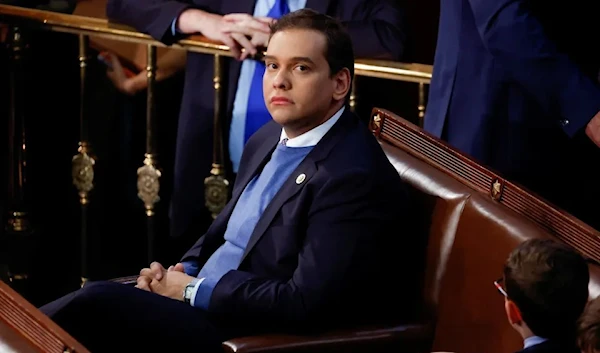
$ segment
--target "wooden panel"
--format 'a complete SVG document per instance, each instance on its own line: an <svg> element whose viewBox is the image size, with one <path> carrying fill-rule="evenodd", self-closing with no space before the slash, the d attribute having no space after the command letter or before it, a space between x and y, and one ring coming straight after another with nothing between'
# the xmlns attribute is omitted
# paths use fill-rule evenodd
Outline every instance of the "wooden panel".
<svg viewBox="0 0 600 353"><path fill-rule="evenodd" d="M89 351L74 339L40 311L28 302L5 283L0 280L0 343L0 352L4 352L3 349L7 352L30 352L35 351L47 353L86 353Z"/></svg>

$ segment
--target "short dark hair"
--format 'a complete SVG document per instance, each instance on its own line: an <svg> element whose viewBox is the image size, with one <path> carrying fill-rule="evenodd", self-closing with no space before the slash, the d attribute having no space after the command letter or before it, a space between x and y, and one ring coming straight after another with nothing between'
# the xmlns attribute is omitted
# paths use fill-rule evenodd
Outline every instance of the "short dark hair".
<svg viewBox="0 0 600 353"><path fill-rule="evenodd" d="M354 52L351 38L340 21L330 16L323 14L311 9L305 8L284 15L271 26L271 37L276 33L281 31L295 29L303 29L316 31L323 34L326 39L325 57L329 65L331 76L340 72L344 67L350 71L351 83L354 78Z"/></svg>
<svg viewBox="0 0 600 353"><path fill-rule="evenodd" d="M575 341L577 322L588 300L589 269L585 260L578 252L564 244L550 239L531 239L522 243L511 252L505 264L504 271L504 279L508 298L516 304L522 314L522 318L535 335L549 339Z"/></svg>
<svg viewBox="0 0 600 353"><path fill-rule="evenodd" d="M578 336L577 341L580 349L585 352L593 352L600 351L600 297L589 302L586 306L579 320L577 336Z"/></svg>

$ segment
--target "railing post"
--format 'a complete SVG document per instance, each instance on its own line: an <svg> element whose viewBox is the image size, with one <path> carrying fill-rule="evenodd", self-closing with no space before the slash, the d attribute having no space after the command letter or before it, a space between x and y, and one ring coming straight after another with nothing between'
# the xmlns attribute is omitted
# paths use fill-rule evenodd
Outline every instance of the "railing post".
<svg viewBox="0 0 600 353"><path fill-rule="evenodd" d="M425 99L425 83L419 81L418 86L418 122L420 127L424 127L425 107L426 104Z"/></svg>
<svg viewBox="0 0 600 353"><path fill-rule="evenodd" d="M152 45L148 45L147 50L147 65L146 69L148 82L147 89L146 128L146 152L142 167L138 168L137 172L138 178L137 183L138 193L138 197L143 201L147 218L147 259L149 263L155 259L154 246L155 238L154 209L155 205L160 199L159 195L161 171L157 168L155 144L155 106L154 99L156 76L156 64L157 58L156 47Z"/></svg>
<svg viewBox="0 0 600 353"><path fill-rule="evenodd" d="M34 233L27 204L27 143L25 103L27 81L24 69L24 56L26 47L21 28L17 26L11 26L8 35L9 62L10 108L8 123L8 184L7 221L5 226L8 243L8 276L11 284L17 287L24 287L29 275L28 267L29 263L27 255L31 249L28 245Z"/></svg>
<svg viewBox="0 0 600 353"><path fill-rule="evenodd" d="M94 186L94 171L95 159L91 154L91 147L88 138L87 112L88 102L88 93L86 87L86 76L88 62L89 58L87 53L89 42L89 37L85 35L79 35L79 55L80 77L80 112L79 117L80 121L80 125L78 153L72 159L72 180L74 185L77 190L81 207L80 230L80 239L81 287L88 281L88 262L87 258L88 252L88 217L89 195Z"/></svg>
<svg viewBox="0 0 600 353"><path fill-rule="evenodd" d="M356 112L357 100L357 93L356 95L357 89L357 77L356 75L352 81L352 84L351 91L349 99L349 105L350 109L352 112Z"/></svg>
<svg viewBox="0 0 600 353"><path fill-rule="evenodd" d="M225 206L227 202L229 193L229 182L225 177L225 173L223 165L224 159L224 155L222 133L221 125L224 120L223 117L225 110L223 109L224 102L222 82L223 58L219 55L214 55L214 100L213 153L213 162L210 176L205 179L205 199L207 208L215 219Z"/></svg>

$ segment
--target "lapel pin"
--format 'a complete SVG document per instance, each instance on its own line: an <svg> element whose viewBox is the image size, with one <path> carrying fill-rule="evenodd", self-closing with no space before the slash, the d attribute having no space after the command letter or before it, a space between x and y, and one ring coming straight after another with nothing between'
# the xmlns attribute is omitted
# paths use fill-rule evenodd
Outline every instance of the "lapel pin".
<svg viewBox="0 0 600 353"><path fill-rule="evenodd" d="M299 184L303 183L306 178L306 176L303 172L302 174L298 175L296 179L296 183Z"/></svg>

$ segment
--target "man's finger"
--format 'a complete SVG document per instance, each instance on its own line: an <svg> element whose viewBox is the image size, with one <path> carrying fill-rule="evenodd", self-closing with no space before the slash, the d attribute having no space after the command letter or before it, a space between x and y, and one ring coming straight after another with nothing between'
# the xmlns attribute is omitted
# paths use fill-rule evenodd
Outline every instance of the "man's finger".
<svg viewBox="0 0 600 353"><path fill-rule="evenodd" d="M234 22L246 20L252 17L251 15L243 13L230 13L232 14L227 14L223 16L223 20L228 21L236 21Z"/></svg>
<svg viewBox="0 0 600 353"><path fill-rule="evenodd" d="M269 17L263 16L255 16L254 19L265 23L270 25L278 21L277 20L277 19Z"/></svg>
<svg viewBox="0 0 600 353"><path fill-rule="evenodd" d="M137 278L137 283L135 287L143 290L150 291L151 291L149 284L150 284L150 278L145 276L141 276Z"/></svg>
<svg viewBox="0 0 600 353"><path fill-rule="evenodd" d="M241 51L238 44L229 35L225 35L222 39L222 42L229 47L234 57L238 60L239 60L241 55Z"/></svg>
<svg viewBox="0 0 600 353"><path fill-rule="evenodd" d="M246 53L244 57L248 55L253 55L256 53L256 49L254 45L252 45L252 44L248 38L242 34L238 33L231 33L231 37L243 48L245 49Z"/></svg>
<svg viewBox="0 0 600 353"><path fill-rule="evenodd" d="M266 34L270 33L270 28L268 24L260 21L252 20L253 21L239 22L235 22L231 23L228 27L229 31L234 32L239 32L249 36L253 36L256 32L260 32Z"/></svg>
<svg viewBox="0 0 600 353"><path fill-rule="evenodd" d="M162 265L160 263L156 262L152 262L150 266L150 268L152 271L154 275L154 279L155 278L158 280L162 279L163 272L166 271Z"/></svg>
<svg viewBox="0 0 600 353"><path fill-rule="evenodd" d="M242 14L233 14L236 16L228 15L223 16L224 23L221 30L225 32L235 31L243 33L247 35L252 35L254 31L258 31L266 33L270 33L270 29L269 25L273 22L273 19L267 17L261 18L256 18L248 15Z"/></svg>
<svg viewBox="0 0 600 353"><path fill-rule="evenodd" d="M139 274L140 276L153 277L153 273L151 269L149 268L143 268L140 272Z"/></svg>
<svg viewBox="0 0 600 353"><path fill-rule="evenodd" d="M268 44L268 37L264 35L257 35L252 38L251 43L256 47L262 47L266 48Z"/></svg>
<svg viewBox="0 0 600 353"><path fill-rule="evenodd" d="M173 270L176 271L181 272L185 272L185 269L182 263L178 263L174 266Z"/></svg>

